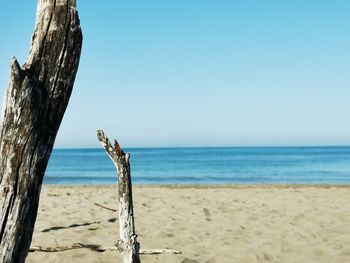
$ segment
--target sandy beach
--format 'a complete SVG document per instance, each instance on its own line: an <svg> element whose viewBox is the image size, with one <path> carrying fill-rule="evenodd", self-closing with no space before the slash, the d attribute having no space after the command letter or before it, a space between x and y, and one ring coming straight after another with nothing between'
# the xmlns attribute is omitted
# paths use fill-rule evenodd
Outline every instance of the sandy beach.
<svg viewBox="0 0 350 263"><path fill-rule="evenodd" d="M209 263L242 262L350 262L350 186L216 186L210 187L134 186L134 203L136 228L142 248L169 248L182 251L182 255L145 255L141 257L143 263L160 262ZM55 246L68 245L79 242L111 246L117 241L119 227L117 213L97 206L96 203L117 209L117 186L50 186L44 185L42 191L39 210L33 238L32 246ZM51 253L33 252L29 254L26 262L121 262L116 251L96 252L85 249L77 249L68 251Z"/></svg>

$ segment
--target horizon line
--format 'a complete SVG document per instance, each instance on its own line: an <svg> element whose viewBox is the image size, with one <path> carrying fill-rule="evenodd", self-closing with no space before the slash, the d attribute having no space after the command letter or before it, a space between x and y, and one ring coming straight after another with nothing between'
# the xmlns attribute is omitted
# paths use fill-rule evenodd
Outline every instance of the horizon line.
<svg viewBox="0 0 350 263"><path fill-rule="evenodd" d="M188 149L195 148L199 149L204 148L202 149L209 148L346 148L350 147L350 145L277 145L275 146L264 145L260 146L151 146L129 147L123 147L123 149ZM101 147L53 147L53 150L66 150L85 149L104 149Z"/></svg>

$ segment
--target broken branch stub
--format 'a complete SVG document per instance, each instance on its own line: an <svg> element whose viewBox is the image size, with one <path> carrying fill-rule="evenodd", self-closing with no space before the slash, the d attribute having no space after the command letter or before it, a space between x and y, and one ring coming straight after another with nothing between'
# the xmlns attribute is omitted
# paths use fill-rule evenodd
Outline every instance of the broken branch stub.
<svg viewBox="0 0 350 263"><path fill-rule="evenodd" d="M137 241L137 237L135 229L134 219L131 178L130 171L129 154L124 152L116 140L115 140L113 148L108 138L102 130L97 130L97 136L107 154L113 162L118 172L118 190L119 212L119 228L120 238L116 244L116 246L122 255L124 263L139 263L140 261L139 255L140 245Z"/></svg>

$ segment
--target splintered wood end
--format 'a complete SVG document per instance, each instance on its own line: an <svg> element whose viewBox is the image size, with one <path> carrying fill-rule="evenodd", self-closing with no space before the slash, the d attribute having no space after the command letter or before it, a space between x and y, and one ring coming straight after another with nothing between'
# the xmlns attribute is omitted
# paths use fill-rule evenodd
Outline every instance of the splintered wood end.
<svg viewBox="0 0 350 263"><path fill-rule="evenodd" d="M114 142L114 150L117 156L120 157L122 156L122 152L123 153L119 144L115 139Z"/></svg>

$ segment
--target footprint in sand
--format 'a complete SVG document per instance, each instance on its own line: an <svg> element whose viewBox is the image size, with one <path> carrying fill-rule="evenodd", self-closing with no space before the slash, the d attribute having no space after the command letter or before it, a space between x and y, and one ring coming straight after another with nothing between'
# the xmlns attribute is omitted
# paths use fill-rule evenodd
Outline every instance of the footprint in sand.
<svg viewBox="0 0 350 263"><path fill-rule="evenodd" d="M200 263L196 260L190 259L188 258L186 258L182 261L180 262L183 263Z"/></svg>
<svg viewBox="0 0 350 263"><path fill-rule="evenodd" d="M211 221L211 217L210 219L211 215L211 214L209 210L210 209L204 208L203 207L203 211L205 215L207 221Z"/></svg>

